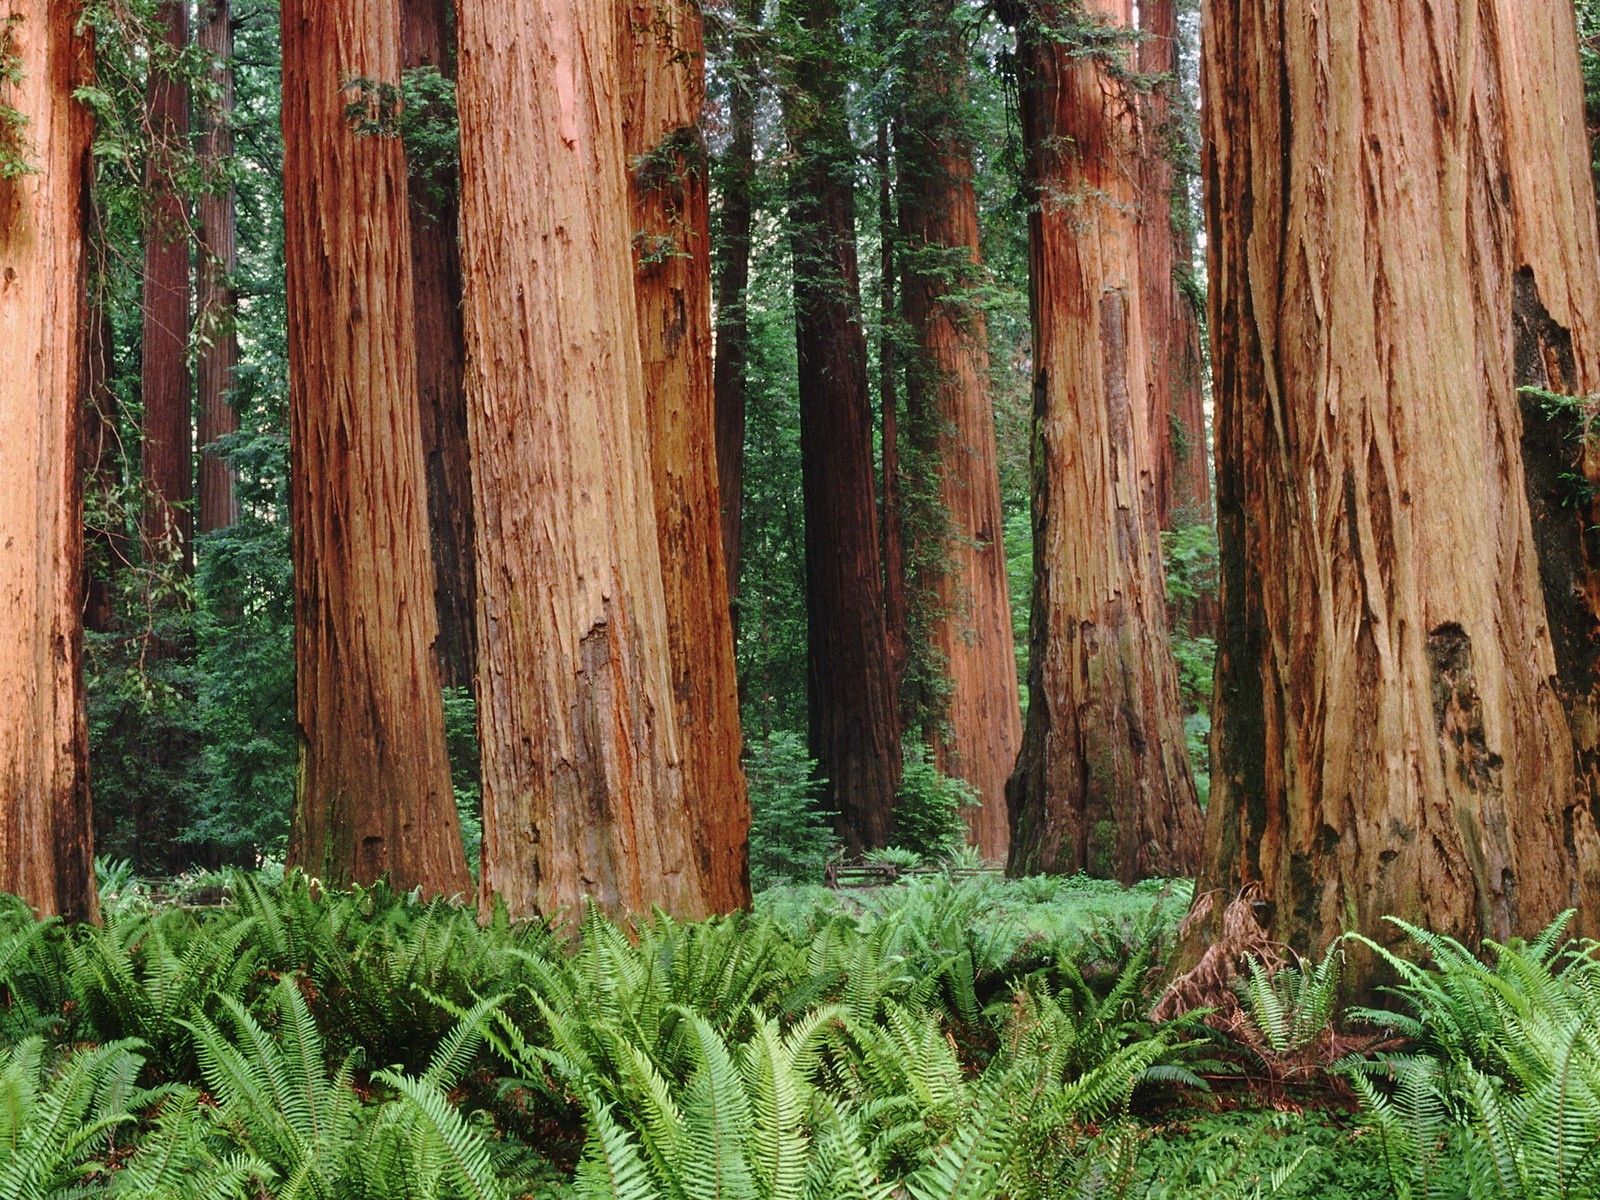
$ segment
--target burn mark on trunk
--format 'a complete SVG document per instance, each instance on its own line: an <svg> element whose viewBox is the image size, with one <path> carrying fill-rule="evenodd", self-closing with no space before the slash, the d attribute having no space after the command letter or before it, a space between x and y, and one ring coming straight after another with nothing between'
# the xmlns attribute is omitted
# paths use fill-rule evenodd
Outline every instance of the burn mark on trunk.
<svg viewBox="0 0 1600 1200"><path fill-rule="evenodd" d="M1434 714L1448 768L1452 751L1455 770L1463 783L1479 793L1499 791L1502 758L1488 746L1480 695L1477 687L1471 639L1461 625L1452 622L1440 625L1430 632L1428 646Z"/></svg>

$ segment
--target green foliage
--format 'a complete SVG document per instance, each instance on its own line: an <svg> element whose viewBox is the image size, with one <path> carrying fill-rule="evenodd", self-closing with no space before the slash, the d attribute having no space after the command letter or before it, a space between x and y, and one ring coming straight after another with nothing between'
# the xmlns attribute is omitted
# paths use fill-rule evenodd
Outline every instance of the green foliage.
<svg viewBox="0 0 1600 1200"><path fill-rule="evenodd" d="M751 884L758 892L776 884L821 882L827 862L838 846L831 815L824 807L824 786L799 734L780 731L751 741L745 763L752 817L749 843Z"/></svg>
<svg viewBox="0 0 1600 1200"><path fill-rule="evenodd" d="M923 863L945 860L965 842L966 827L961 811L978 806L979 802L970 785L956 778L944 775L934 763L926 746L918 741L906 747L901 787L896 797L894 812L894 834L897 845L917 856Z"/></svg>
<svg viewBox="0 0 1600 1200"><path fill-rule="evenodd" d="M0 182L16 179L36 171L30 160L31 149L27 137L27 116L17 108L0 101ZM21 13L10 13L0 23L0 89L20 87L23 81L22 61L18 44L18 29L24 18Z"/></svg>

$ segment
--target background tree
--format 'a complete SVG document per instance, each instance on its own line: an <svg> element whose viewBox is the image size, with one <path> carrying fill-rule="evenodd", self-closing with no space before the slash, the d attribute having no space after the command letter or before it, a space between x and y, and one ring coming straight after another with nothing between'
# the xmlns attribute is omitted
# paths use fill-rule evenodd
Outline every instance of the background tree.
<svg viewBox="0 0 1600 1200"><path fill-rule="evenodd" d="M963 7L953 0L908 8L908 28L899 36L896 136L904 314L913 348L907 367L908 425L935 477L934 503L940 511L934 545L924 553L936 563L917 584L930 594L921 603L933 615L927 634L934 655L946 674L947 688L929 733L941 769L972 784L982 806L968 814L971 839L987 859L1004 862L1010 838L1004 790L1022 740L1021 711L1011 646L1011 623L986 317L977 293L984 281L971 138L967 37Z"/></svg>
<svg viewBox="0 0 1600 1200"><path fill-rule="evenodd" d="M190 42L187 0L161 0L156 18L164 39L153 46L147 100L152 153L146 163L146 203L150 206L144 248L141 396L142 400L141 471L146 491L144 533L147 559L180 561L186 574L193 569L193 431L188 355L192 291L190 275L191 230L187 200L178 172L185 161L189 129L189 91L179 64Z"/></svg>
<svg viewBox="0 0 1600 1200"><path fill-rule="evenodd" d="M1522 6L1496 0L1444 9L1408 0L1377 10L1320 1L1290 11L1263 0L1227 0L1207 8L1205 51L1209 255L1217 378L1218 505L1224 568L1215 769L1201 891L1259 883L1273 913L1272 936L1302 951L1323 946L1346 927L1388 940L1384 913L1423 918L1464 941L1534 932L1569 903L1595 928L1596 839L1588 804L1573 787L1573 767L1524 490L1516 393L1518 327L1534 300L1559 323L1588 339L1594 251L1591 196L1569 139L1581 116L1572 15L1565 5Z"/></svg>
<svg viewBox="0 0 1600 1200"><path fill-rule="evenodd" d="M85 342L86 203L92 123L72 93L92 79L91 46L80 34L77 5L14 0L0 26L0 277L0 330L0 429L0 529L0 686L8 700L0 714L0 891L18 894L41 913L88 921L97 917L82 666L83 496L79 466Z"/></svg>
<svg viewBox="0 0 1600 1200"><path fill-rule="evenodd" d="M294 517L296 690L301 762L288 862L332 883L367 882L387 873L399 887L463 894L469 886L446 754L428 537L414 337L413 294L404 151L396 135L400 57L399 0L289 0L282 6L284 173Z"/></svg>
<svg viewBox="0 0 1600 1200"><path fill-rule="evenodd" d="M698 124L705 102L705 61L701 18L697 6L677 0L627 0L619 55L625 84L622 119L633 215L634 286L646 402L646 420L676 713L682 746L685 797L696 808L696 839L709 902L715 911L729 911L749 904L748 799L740 759L742 745L736 672L717 465L712 339L709 187L706 147Z"/></svg>
<svg viewBox="0 0 1600 1200"><path fill-rule="evenodd" d="M1147 418L1147 355L1142 313L1137 211L1138 129L1130 72L1132 5L1126 0L1065 4L1044 1L1007 7L1018 32L1018 73L1027 179L1035 206L1030 219L1035 373L1034 584L1028 713L1022 750L1008 792L1012 821L1011 872L1086 872L1126 880L1190 870L1198 848L1200 814L1187 759L1176 672L1170 655L1154 491L1154 442Z"/></svg>
<svg viewBox="0 0 1600 1200"><path fill-rule="evenodd" d="M201 451L198 488L198 530L203 534L230 527L239 519L234 472L216 443L238 432L239 422L232 403L232 390L239 359L237 323L238 300L233 281L238 270L236 192L232 181L234 85L233 80L233 18L231 0L202 0L195 43L209 56L209 83L213 92L201 109L198 155L206 184L197 204L198 264L197 312L198 340L196 383L198 441Z"/></svg>
<svg viewBox="0 0 1600 1200"><path fill-rule="evenodd" d="M801 459L804 481L810 742L847 847L854 851L888 844L901 765L897 701L890 663L874 471L872 407L868 389L866 342L861 320L853 177L856 156L846 108L848 58L836 0L789 0L780 7L785 43L784 120L793 157L789 199L800 406Z"/></svg>
<svg viewBox="0 0 1600 1200"><path fill-rule="evenodd" d="M633 228L619 105L624 7L557 0L490 0L459 12L463 251L470 429L477 517L479 674L484 816L483 897L500 896L512 913L551 912L590 896L610 908L643 911L654 903L684 917L708 913L714 903L696 851L696 811L685 793L656 523L631 245Z"/></svg>

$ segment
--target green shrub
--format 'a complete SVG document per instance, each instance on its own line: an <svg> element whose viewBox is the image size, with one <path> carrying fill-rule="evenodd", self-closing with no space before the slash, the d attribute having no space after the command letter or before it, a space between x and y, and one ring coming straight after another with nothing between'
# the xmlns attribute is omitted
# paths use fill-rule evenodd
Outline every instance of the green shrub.
<svg viewBox="0 0 1600 1200"><path fill-rule="evenodd" d="M750 743L746 766L752 815L749 843L752 886L757 890L784 883L820 883L828 860L838 847L831 814L824 808L823 784L799 734L781 730Z"/></svg>
<svg viewBox="0 0 1600 1200"><path fill-rule="evenodd" d="M926 746L916 742L906 751L901 787L897 795L894 813L895 844L917 855L923 863L947 860L965 841L966 826L962 816L962 809L976 807L979 802L971 786L964 781L943 774L933 762Z"/></svg>

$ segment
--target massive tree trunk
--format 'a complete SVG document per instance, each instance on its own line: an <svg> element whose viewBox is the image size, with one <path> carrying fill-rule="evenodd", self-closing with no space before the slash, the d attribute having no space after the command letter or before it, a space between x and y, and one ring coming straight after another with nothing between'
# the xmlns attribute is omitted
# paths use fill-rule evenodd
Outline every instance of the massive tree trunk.
<svg viewBox="0 0 1600 1200"><path fill-rule="evenodd" d="M0 174L0 427L0 629L0 821L0 891L20 895L39 912L85 921L97 918L82 666L83 479L79 469L84 352L85 252L91 119L71 93L91 81L91 48L77 33L78 5L39 0L13 0L0 30L0 56L16 66L0 83L0 116L8 110L24 120L16 137L0 121L0 161L28 169Z"/></svg>
<svg viewBox="0 0 1600 1200"><path fill-rule="evenodd" d="M855 159L846 110L846 55L837 0L787 0L782 11L792 36L783 98L784 118L794 158L790 199L800 392L809 646L808 690L811 749L828 784L827 803L840 814L840 833L851 852L888 844L901 766L898 709L890 661L874 480L873 421L867 378L867 348L861 321L853 178Z"/></svg>
<svg viewBox="0 0 1600 1200"><path fill-rule="evenodd" d="M739 0L734 9L736 26L731 48L733 78L729 100L730 138L718 171L723 203L718 214L715 293L716 315L714 374L716 445L725 565L737 625L740 562L746 394L750 338L747 302L755 205L755 127L760 88L760 70L754 46L764 0Z"/></svg>
<svg viewBox="0 0 1600 1200"><path fill-rule="evenodd" d="M367 882L387 873L397 886L448 895L469 889L446 753L432 588L414 340L405 161L383 90L400 79L399 0L286 0L282 7L285 224L288 293L297 713L302 757L288 861L331 883Z"/></svg>
<svg viewBox="0 0 1600 1200"><path fill-rule="evenodd" d="M1127 82L1131 0L1094 0L1079 7L1038 0L1017 10L1025 173L1037 203L1030 221L1030 267L1034 331L1034 588L1030 664L1030 702L1021 754L1008 789L1012 827L1010 869L1015 873L1077 871L1124 880L1187 873L1196 861L1201 819L1187 757L1175 664L1170 653L1155 502L1153 441L1145 403L1148 367L1141 309L1137 212L1138 133L1134 97Z"/></svg>
<svg viewBox="0 0 1600 1200"><path fill-rule="evenodd" d="M708 901L715 912L743 908L750 902L748 859L749 805L741 763L742 737L716 456L711 313L710 223L706 152L698 121L704 104L704 54L701 15L692 0L619 0L624 22L619 56L625 82L623 109L624 148L630 168L635 258L634 287L646 401L646 420L671 663L672 691L681 742L685 793L696 812L696 841Z"/></svg>
<svg viewBox="0 0 1600 1200"><path fill-rule="evenodd" d="M1218 500L1223 566L1215 769L1201 890L1259 884L1273 912L1272 936L1302 951L1318 950L1345 928L1390 940L1383 914L1398 914L1468 941L1532 932L1569 904L1579 905L1583 930L1596 932L1597 839L1586 795L1577 791L1524 488L1516 378L1530 312L1561 326L1593 376L1597 253L1585 171L1571 6L1479 0L1447 5L1408 0L1375 7L1311 0L1287 10L1275 0L1220 0L1206 11L1207 200L1218 411Z"/></svg>
<svg viewBox="0 0 1600 1200"><path fill-rule="evenodd" d="M1140 40L1137 63L1140 74L1158 82L1143 96L1142 121L1143 152L1140 161L1140 259L1145 342L1149 348L1148 421L1157 451L1156 486L1158 520L1163 530L1210 522L1212 514L1203 363L1198 315L1179 275L1193 266L1193 231L1175 216L1188 210L1187 181L1174 167L1183 131L1177 128L1179 77L1177 0L1141 0L1139 7Z"/></svg>
<svg viewBox="0 0 1600 1200"><path fill-rule="evenodd" d="M233 153L232 119L234 106L232 13L230 0L202 0L196 41L212 58L210 77L217 96L202 116L198 153L210 185L198 202L198 272L197 319L202 335L198 353L197 378L198 440L201 452L198 493L198 529L204 533L229 527L239 520L234 471L216 449L217 440L237 432L239 425L231 394L239 358L236 293L232 281L238 265L235 190L226 172Z"/></svg>
<svg viewBox="0 0 1600 1200"><path fill-rule="evenodd" d="M476 655L474 534L464 372L460 259L457 235L459 182L454 171L437 164L412 164L410 181L412 258L418 376L439 631L439 654L445 682L456 687L473 687ZM433 67L449 78L455 74L450 55L448 17L451 0L402 0L402 62L407 69Z"/></svg>
<svg viewBox="0 0 1600 1200"><path fill-rule="evenodd" d="M947 670L949 689L942 719L931 736L940 768L971 783L982 806L967 813L970 839L987 860L1005 862L1010 839L1005 787L1022 741L1022 723L1014 654L985 313L969 291L981 282L978 213L971 146L962 122L967 96L965 43L952 0L937 0L920 14L897 125L904 313L919 350L907 376L907 418L938 474L938 498L944 510L941 566L932 581L932 650Z"/></svg>
<svg viewBox="0 0 1600 1200"><path fill-rule="evenodd" d="M697 812L685 792L655 510L631 243L633 227L620 116L622 6L562 0L485 0L461 7L459 24L464 306L478 566L479 721L484 795L483 900L499 895L513 914L554 911L592 897L612 910L646 911L652 904L691 918L716 907L696 849Z"/></svg>
<svg viewBox="0 0 1600 1200"><path fill-rule="evenodd" d="M140 461L144 485L144 538L147 557L180 561L186 573L192 569L192 433L189 371L187 360L190 314L190 231L187 207L177 176L189 136L188 91L173 61L188 44L188 6L185 0L161 0L156 15L165 43L151 68L146 100L151 150L144 179L151 209L144 235L141 390L143 406Z"/></svg>

